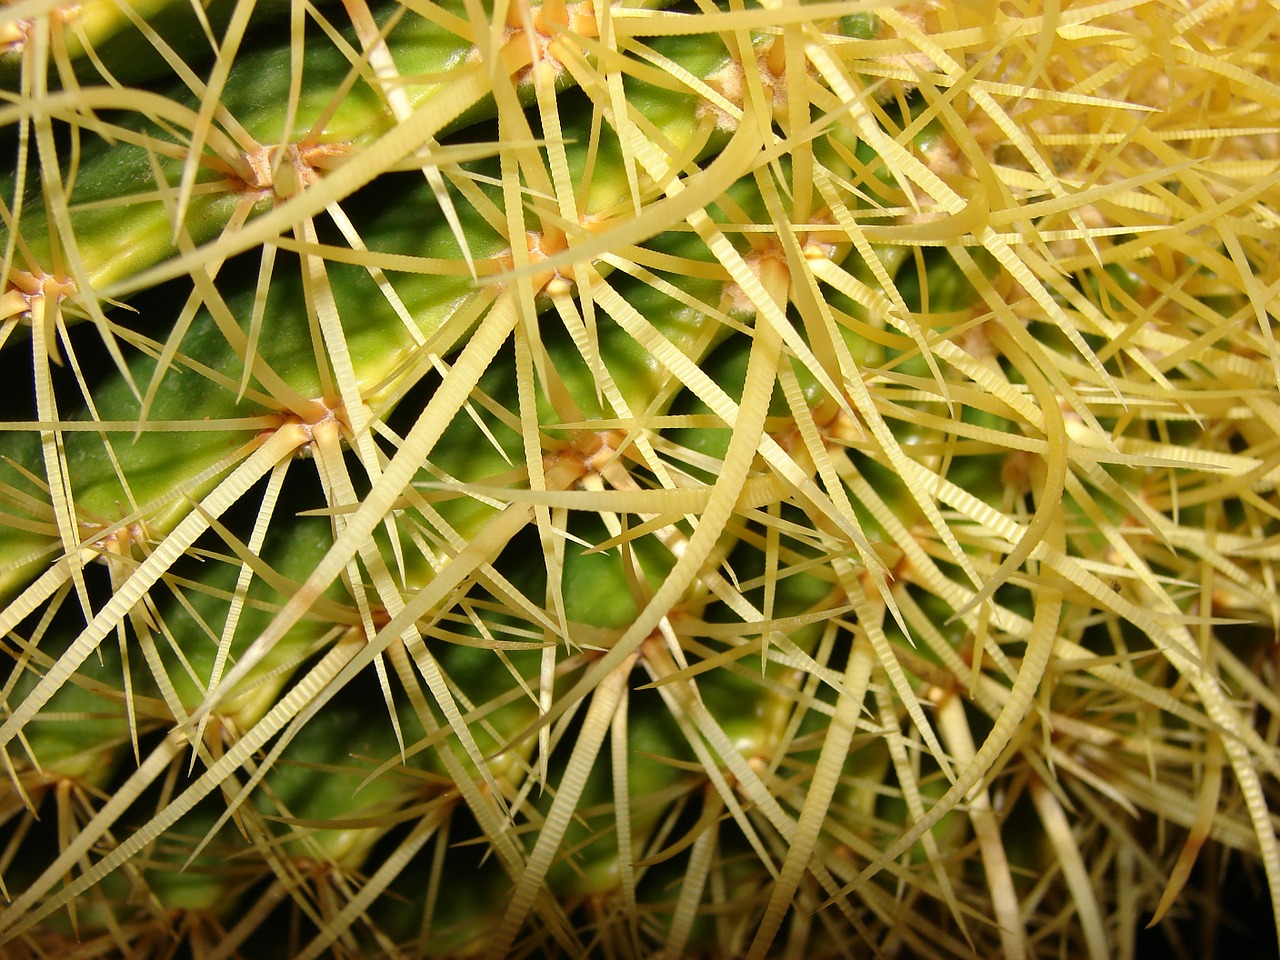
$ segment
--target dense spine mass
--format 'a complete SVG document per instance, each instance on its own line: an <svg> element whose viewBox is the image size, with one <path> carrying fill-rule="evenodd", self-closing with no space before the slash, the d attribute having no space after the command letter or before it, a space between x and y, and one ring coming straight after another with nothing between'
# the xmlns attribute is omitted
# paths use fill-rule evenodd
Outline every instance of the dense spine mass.
<svg viewBox="0 0 1280 960"><path fill-rule="evenodd" d="M114 957L1133 957L1153 941L1198 956L1246 923L1252 946L1272 942L1279 902L1276 545L1280 540L1280 300L1280 10L1260 1L1153 4L549 2L138 3L31 0L0 13L0 278L0 752L0 955Z"/></svg>

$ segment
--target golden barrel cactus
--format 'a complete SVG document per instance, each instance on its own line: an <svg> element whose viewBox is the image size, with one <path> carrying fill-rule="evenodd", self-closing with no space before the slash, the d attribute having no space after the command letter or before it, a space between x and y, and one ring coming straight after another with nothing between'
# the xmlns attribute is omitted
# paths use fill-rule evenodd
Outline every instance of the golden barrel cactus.
<svg viewBox="0 0 1280 960"><path fill-rule="evenodd" d="M1115 957L1274 948L1280 886L1277 832L1280 490L1280 8L1265 0L1188 2L488 0L11 0L0 14L0 272L0 750L0 957L172 958Z"/></svg>

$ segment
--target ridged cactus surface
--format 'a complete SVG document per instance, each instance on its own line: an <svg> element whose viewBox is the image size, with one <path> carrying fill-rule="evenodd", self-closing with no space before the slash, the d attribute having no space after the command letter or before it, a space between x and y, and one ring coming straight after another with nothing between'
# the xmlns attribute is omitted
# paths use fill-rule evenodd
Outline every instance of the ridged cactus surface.
<svg viewBox="0 0 1280 960"><path fill-rule="evenodd" d="M1272 945L1279 908L1280 341L1280 7L1262 0L1151 3L563 0L82 0L21 0L0 11L0 752L0 956L7 958L1040 957L1204 956L1232 936Z"/></svg>

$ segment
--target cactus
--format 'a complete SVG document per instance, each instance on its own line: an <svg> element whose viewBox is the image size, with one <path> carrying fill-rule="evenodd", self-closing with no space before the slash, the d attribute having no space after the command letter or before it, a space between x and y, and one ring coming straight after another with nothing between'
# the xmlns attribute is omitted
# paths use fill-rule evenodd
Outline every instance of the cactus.
<svg viewBox="0 0 1280 960"><path fill-rule="evenodd" d="M0 194L0 362L9 382L0 421L0 750L0 953L7 957L1137 957L1146 945L1206 955L1244 927L1251 947L1272 943L1279 910L1276 543L1280 540L1280 309L1280 11L1262 2L1151 5L581 2L348 0L335 4L31 1L0 14L0 147L11 160Z"/></svg>

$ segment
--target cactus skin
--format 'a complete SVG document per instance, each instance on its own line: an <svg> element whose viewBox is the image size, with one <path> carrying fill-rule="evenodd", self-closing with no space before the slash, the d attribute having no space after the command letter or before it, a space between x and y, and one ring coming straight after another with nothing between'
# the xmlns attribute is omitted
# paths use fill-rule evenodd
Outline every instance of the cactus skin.
<svg viewBox="0 0 1280 960"><path fill-rule="evenodd" d="M15 160L4 186L0 361L12 387L0 408L0 739L9 779L0 794L0 954L6 956L401 957L1131 956L1150 939L1225 945L1233 884L1252 883L1280 918L1275 669L1280 378L1273 327L1278 276L1280 13L1258 2L1164 10L996 5L734 4L473 3L213 4L193 31L190 5L157 0L140 14L173 48L165 57L120 7L24 5L0 74L0 148Z"/></svg>

